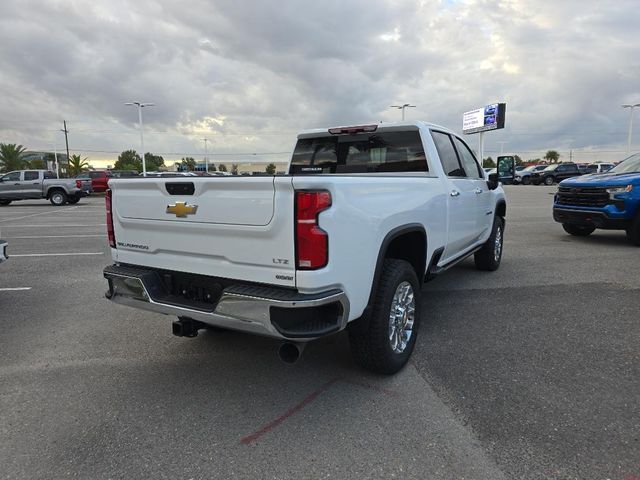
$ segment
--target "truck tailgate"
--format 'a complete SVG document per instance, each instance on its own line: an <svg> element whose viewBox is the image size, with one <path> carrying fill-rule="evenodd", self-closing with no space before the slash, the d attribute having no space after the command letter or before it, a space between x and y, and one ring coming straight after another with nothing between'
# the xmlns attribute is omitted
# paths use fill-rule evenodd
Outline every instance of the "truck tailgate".
<svg viewBox="0 0 640 480"><path fill-rule="evenodd" d="M293 190L290 178L284 177L186 177L179 178L114 179L108 183L113 193L113 216L116 244L115 257L117 262L219 277L295 287L293 204Z"/></svg>

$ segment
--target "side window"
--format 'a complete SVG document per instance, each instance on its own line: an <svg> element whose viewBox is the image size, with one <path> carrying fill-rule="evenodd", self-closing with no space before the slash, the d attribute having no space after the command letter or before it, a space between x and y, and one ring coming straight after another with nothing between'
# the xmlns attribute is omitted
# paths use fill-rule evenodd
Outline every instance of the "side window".
<svg viewBox="0 0 640 480"><path fill-rule="evenodd" d="M54 172L49 171L45 171L47 172L44 172L44 179L53 179L57 178Z"/></svg>
<svg viewBox="0 0 640 480"><path fill-rule="evenodd" d="M463 165L466 172L467 177L472 178L476 178L478 179L483 178L480 168L473 154L470 150L467 145L458 138L453 136L456 148L462 160Z"/></svg>
<svg viewBox="0 0 640 480"><path fill-rule="evenodd" d="M26 171L24 174L24 181L29 181L38 180L39 177L39 173L36 171Z"/></svg>
<svg viewBox="0 0 640 480"><path fill-rule="evenodd" d="M432 131L431 134L435 144L444 170L446 175L452 177L465 177L465 173L460 164L450 136L442 132Z"/></svg>
<svg viewBox="0 0 640 480"><path fill-rule="evenodd" d="M20 172L12 172L2 177L2 181L7 182L13 182L20 181Z"/></svg>
<svg viewBox="0 0 640 480"><path fill-rule="evenodd" d="M557 167L557 171L560 172L565 172L569 170L569 166L565 165L560 165Z"/></svg>

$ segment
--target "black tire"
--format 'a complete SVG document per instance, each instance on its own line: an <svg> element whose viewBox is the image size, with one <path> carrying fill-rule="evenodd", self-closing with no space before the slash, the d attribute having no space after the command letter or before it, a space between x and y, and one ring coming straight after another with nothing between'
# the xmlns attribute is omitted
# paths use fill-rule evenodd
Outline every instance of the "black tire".
<svg viewBox="0 0 640 480"><path fill-rule="evenodd" d="M396 373L403 368L408 361L415 346L420 318L421 307L420 302L421 297L420 286L415 271L409 263L403 260L393 259L385 259L382 272L375 291L370 315L350 323L348 327L349 340L352 353L357 363L366 369L376 373L388 375ZM392 327L391 322L391 309L396 295L405 284L410 284L413 296L413 323L405 346L401 349L401 343L395 343L399 351L394 351L391 338ZM403 316L406 325L407 317Z"/></svg>
<svg viewBox="0 0 640 480"><path fill-rule="evenodd" d="M548 176L544 178L544 184L548 186L553 185L555 181L555 180L553 176Z"/></svg>
<svg viewBox="0 0 640 480"><path fill-rule="evenodd" d="M57 206L63 206L68 200L66 193L60 190L56 190L52 192L51 191L49 198L50 201L52 205Z"/></svg>
<svg viewBox="0 0 640 480"><path fill-rule="evenodd" d="M588 225L580 225L569 223L563 223L562 225L564 230L571 235L576 236L587 236L594 232L596 228L592 226Z"/></svg>
<svg viewBox="0 0 640 480"><path fill-rule="evenodd" d="M69 197L67 201L70 204L76 204L80 201L80 197Z"/></svg>
<svg viewBox="0 0 640 480"><path fill-rule="evenodd" d="M522 184L525 185L529 185L531 184L531 180L529 176L526 176L522 177Z"/></svg>
<svg viewBox="0 0 640 480"><path fill-rule="evenodd" d="M474 254L474 260L477 269L485 271L494 271L498 269L500 265L502 256L504 236L504 227L505 223L503 217L495 216L492 231L490 236L481 249Z"/></svg>
<svg viewBox="0 0 640 480"><path fill-rule="evenodd" d="M626 230L628 240L635 246L640 246L640 213L638 213L635 219L632 223L630 227Z"/></svg>
<svg viewBox="0 0 640 480"><path fill-rule="evenodd" d="M10 200L0 200L0 206L8 206L12 201Z"/></svg>

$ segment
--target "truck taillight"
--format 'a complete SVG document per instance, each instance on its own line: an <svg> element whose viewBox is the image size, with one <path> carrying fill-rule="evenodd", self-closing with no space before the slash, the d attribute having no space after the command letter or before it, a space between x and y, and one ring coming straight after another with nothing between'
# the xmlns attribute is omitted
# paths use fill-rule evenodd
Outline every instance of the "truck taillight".
<svg viewBox="0 0 640 480"><path fill-rule="evenodd" d="M331 206L331 194L327 191L296 191L295 216L296 222L295 226L296 232L296 268L302 270L312 270L322 268L328 264L328 234L318 226L318 215Z"/></svg>
<svg viewBox="0 0 640 480"><path fill-rule="evenodd" d="M82 181L80 180L76 180L76 186L78 189L82 189Z"/></svg>
<svg viewBox="0 0 640 480"><path fill-rule="evenodd" d="M108 237L109 244L111 248L116 248L116 244L114 230L112 210L112 191L109 189L107 189L105 194L106 216L106 221Z"/></svg>

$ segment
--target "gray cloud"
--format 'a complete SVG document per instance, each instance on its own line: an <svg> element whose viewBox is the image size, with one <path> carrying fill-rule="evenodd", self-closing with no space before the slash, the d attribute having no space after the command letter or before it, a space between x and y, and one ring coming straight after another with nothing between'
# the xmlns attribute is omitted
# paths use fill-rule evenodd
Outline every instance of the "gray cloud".
<svg viewBox="0 0 640 480"><path fill-rule="evenodd" d="M219 153L290 151L295 133L300 128L397 119L398 112L387 108L392 103L408 101L418 106L408 116L460 129L462 112L494 101L507 101L507 129L486 135L486 149L495 151L498 140L508 142L505 148L529 158L544 149L617 151L625 148L628 113L620 108L621 103L640 101L640 46L634 42L638 7L635 1L607 3L475 0L459 1L327 1L323 2L200 0L187 3L149 0L132 2L99 0L70 2L4 0L0 28L0 90L4 93L0 108L0 141L18 142L35 149L61 142L61 120L69 120L72 148L110 152L137 146L136 112L122 103L133 100L153 101L158 105L145 112L146 144L152 152L201 153L204 135L211 140L210 149ZM110 153L89 153L90 158L114 158ZM624 152L614 152L609 155L619 159Z"/></svg>

